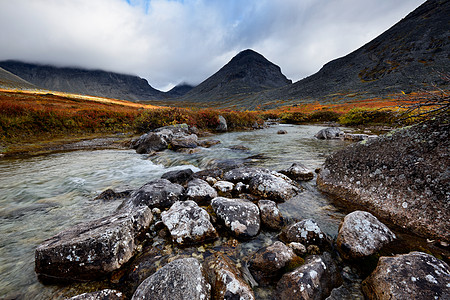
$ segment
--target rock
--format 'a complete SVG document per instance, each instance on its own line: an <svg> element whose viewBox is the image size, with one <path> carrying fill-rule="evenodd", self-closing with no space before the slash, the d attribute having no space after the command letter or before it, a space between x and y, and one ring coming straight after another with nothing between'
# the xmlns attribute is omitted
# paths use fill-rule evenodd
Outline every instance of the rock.
<svg viewBox="0 0 450 300"><path fill-rule="evenodd" d="M167 149L168 145L171 140L173 136L172 131L168 130L164 130L156 133L155 132L151 132L142 136L132 145L136 150L137 153L142 154L150 153L153 151L159 151Z"/></svg>
<svg viewBox="0 0 450 300"><path fill-rule="evenodd" d="M392 241L396 238L395 234L389 230L389 228L382 223L374 216L368 212L358 211L354 211L345 217L339 229L337 240L337 245L339 250L343 257L348 259L353 258L359 258L372 255L381 249L386 244Z"/></svg>
<svg viewBox="0 0 450 300"><path fill-rule="evenodd" d="M280 230L284 224L283 216L277 207L275 202L270 200L261 200L259 201L258 202L258 206L260 210L261 217L261 221L262 225L270 229L275 230Z"/></svg>
<svg viewBox="0 0 450 300"><path fill-rule="evenodd" d="M173 150L178 150L184 148L196 148L198 145L198 139L197 135L193 134L190 135L177 137L172 139L170 143L170 148Z"/></svg>
<svg viewBox="0 0 450 300"><path fill-rule="evenodd" d="M450 179L450 173L448 169L450 158L450 132L447 121L436 118L425 123L402 129L380 136L376 139L353 144L328 156L321 171L317 177L317 186L321 191L332 195L345 203L361 207L377 216L403 228L427 238L450 241L450 204L448 192L448 183Z"/></svg>
<svg viewBox="0 0 450 300"><path fill-rule="evenodd" d="M218 196L216 190L212 187L205 181L201 179L194 179L188 183L185 195L187 200L192 200L201 205L209 205L210 201L214 198Z"/></svg>
<svg viewBox="0 0 450 300"><path fill-rule="evenodd" d="M244 167L244 159L219 159L221 160L216 160L211 163L214 167L215 168L220 169L224 171L226 171L238 168Z"/></svg>
<svg viewBox="0 0 450 300"><path fill-rule="evenodd" d="M306 219L289 226L283 230L280 236L281 239L286 242L297 242L301 243L305 245L312 245L310 244L319 245L323 245L327 242L327 238L318 225L314 220L310 219Z"/></svg>
<svg viewBox="0 0 450 300"><path fill-rule="evenodd" d="M276 241L271 245L267 247L262 248L252 255L248 263L250 272L253 276L260 284L267 285L271 280L278 279L281 275L284 268L297 257L294 253L292 249L288 247L280 241Z"/></svg>
<svg viewBox="0 0 450 300"><path fill-rule="evenodd" d="M220 197L213 199L211 203L213 209L217 216L234 235L239 238L250 238L257 235L259 233L260 225L260 215L258 207L253 203L249 201L241 199L231 199Z"/></svg>
<svg viewBox="0 0 450 300"><path fill-rule="evenodd" d="M285 130L279 130L278 129L277 134L287 134L287 131Z"/></svg>
<svg viewBox="0 0 450 300"><path fill-rule="evenodd" d="M212 186L219 192L217 193L221 196L227 197L231 197L233 189L234 189L234 185L232 182L226 181L218 181Z"/></svg>
<svg viewBox="0 0 450 300"><path fill-rule="evenodd" d="M178 259L171 262L160 269L141 283L133 295L132 300L149 299L166 299L181 300L185 299L196 300L206 300L210 299L210 286L203 275L203 268L196 258L185 258L183 259Z"/></svg>
<svg viewBox="0 0 450 300"><path fill-rule="evenodd" d="M303 299L307 300L312 299L325 299L330 294L333 289L341 284L342 279L331 257L328 253L324 253L324 255L320 256L313 255L308 257L303 265L291 272L284 274L278 283L276 289L277 299Z"/></svg>
<svg viewBox="0 0 450 300"><path fill-rule="evenodd" d="M227 131L227 123L225 119L222 115L220 115L218 116L219 124L216 129L216 131L223 132Z"/></svg>
<svg viewBox="0 0 450 300"><path fill-rule="evenodd" d="M132 190L127 190L120 192L115 192L115 191L111 189L104 190L101 194L94 198L94 200L102 200L107 201L121 199L128 197L132 192Z"/></svg>
<svg viewBox="0 0 450 300"><path fill-rule="evenodd" d="M125 296L120 292L115 290L107 289L105 289L100 291L89 293L84 293L73 297L67 300L125 300Z"/></svg>
<svg viewBox="0 0 450 300"><path fill-rule="evenodd" d="M192 127L190 127L185 123L181 123L183 124L177 124L166 126L160 127L154 130L156 132L165 132L169 131L173 133L175 135L187 135L191 133L196 133L192 131L191 132Z"/></svg>
<svg viewBox="0 0 450 300"><path fill-rule="evenodd" d="M198 142L198 146L204 147L205 148L209 148L213 146L221 143L221 141L219 140L203 140L205 141L200 141Z"/></svg>
<svg viewBox="0 0 450 300"><path fill-rule="evenodd" d="M363 291L368 300L377 299L381 300L388 299L450 299L450 268L448 264L430 255L420 252L412 252L408 254L397 255L393 257L380 257L377 267L367 279L363 281Z"/></svg>
<svg viewBox="0 0 450 300"><path fill-rule="evenodd" d="M291 248L294 252L295 254L299 256L303 256L307 253L307 249L306 248L303 244L296 242L292 242L287 245L287 246Z"/></svg>
<svg viewBox="0 0 450 300"><path fill-rule="evenodd" d="M209 177L217 179L221 178L223 175L223 170L215 168L211 169L208 169L200 171L197 172L193 174L193 178L197 178L202 179L206 181L208 177Z"/></svg>
<svg viewBox="0 0 450 300"><path fill-rule="evenodd" d="M152 208L154 207L163 208L170 207L174 203L182 199L183 195L184 189L181 185L172 183L165 179L158 179L149 182L143 186L131 195L129 202L135 206L146 205Z"/></svg>
<svg viewBox="0 0 450 300"><path fill-rule="evenodd" d="M247 147L243 145L234 145L230 147L228 147L232 150L247 151L251 150Z"/></svg>
<svg viewBox="0 0 450 300"><path fill-rule="evenodd" d="M163 222L169 230L173 241L181 245L194 244L212 240L218 237L217 233L210 221L209 215L205 210L201 208L194 201L188 200L175 202L168 211L162 212L161 217Z"/></svg>
<svg viewBox="0 0 450 300"><path fill-rule="evenodd" d="M330 127L321 130L317 133L315 135L316 138L321 139L340 139L343 134L343 132L337 127Z"/></svg>
<svg viewBox="0 0 450 300"><path fill-rule="evenodd" d="M368 139L368 135L366 134L358 134L344 133L344 137L343 135L344 140L357 141L369 140Z"/></svg>
<svg viewBox="0 0 450 300"><path fill-rule="evenodd" d="M212 300L233 299L251 300L255 299L253 291L251 288L242 278L239 271L230 259L221 253L216 253L208 257L203 265L212 289Z"/></svg>
<svg viewBox="0 0 450 300"><path fill-rule="evenodd" d="M244 193L248 191L249 186L241 182L239 182L234 185L233 193L238 194Z"/></svg>
<svg viewBox="0 0 450 300"><path fill-rule="evenodd" d="M280 171L280 174L281 173L287 176L291 179L293 180L304 181L312 180L314 178L314 174L312 170L309 169L303 165L299 163L294 163L288 168Z"/></svg>
<svg viewBox="0 0 450 300"><path fill-rule="evenodd" d="M119 268L130 260L134 255L141 236L150 225L152 218L151 210L146 206L135 207L133 213L126 213L116 214L86 223L80 224L61 232L55 236L46 240L38 246L35 252L35 270L41 280L56 279L61 278L71 280L86 280L97 279Z"/></svg>
<svg viewBox="0 0 450 300"><path fill-rule="evenodd" d="M184 186L185 185L191 180L193 176L193 172L190 168L187 169L170 171L165 173L161 176L161 179L165 179L168 180L173 183L179 184Z"/></svg>

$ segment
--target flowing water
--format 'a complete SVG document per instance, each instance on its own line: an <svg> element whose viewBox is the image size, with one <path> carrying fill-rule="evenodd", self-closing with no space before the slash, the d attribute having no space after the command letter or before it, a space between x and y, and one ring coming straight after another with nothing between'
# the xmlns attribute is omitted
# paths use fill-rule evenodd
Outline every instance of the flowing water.
<svg viewBox="0 0 450 300"><path fill-rule="evenodd" d="M288 167L294 162L300 162L313 170L322 164L327 154L346 145L346 142L336 140L330 141L317 140L312 136L323 127L317 126L308 126L281 125L261 130L220 134L210 138L220 140L220 144L193 154L186 154L169 151L160 152L155 156L140 155L131 150L107 150L66 152L22 159L0 159L0 299L47 299L55 296L60 287L42 285L37 279L34 269L34 250L42 241L75 224L109 215L116 209L120 201L106 202L93 199L104 190L110 188L119 191L132 188L136 189L150 180L159 178L165 172L188 167L196 171L212 166L218 161L235 159L242 160L255 166L278 170ZM343 214L336 209L327 198L316 190L314 181L303 183L304 191L296 197L278 206L284 216L293 219L314 218L327 234L335 238ZM274 235L262 233L259 237L242 245L243 256L274 239ZM229 147L243 145L250 150L233 150ZM285 129L288 134L277 134L278 129Z"/></svg>

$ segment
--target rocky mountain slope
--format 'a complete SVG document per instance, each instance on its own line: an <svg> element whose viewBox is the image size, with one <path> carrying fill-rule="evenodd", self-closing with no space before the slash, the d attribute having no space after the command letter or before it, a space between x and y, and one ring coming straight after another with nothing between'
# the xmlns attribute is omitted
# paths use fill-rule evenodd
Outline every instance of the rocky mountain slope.
<svg viewBox="0 0 450 300"><path fill-rule="evenodd" d="M270 62L260 54L252 50L248 49L243 51L238 54L228 63L217 72L187 93L181 100L198 101L213 101L235 97L240 98L244 98L249 94L274 88L277 88L291 84L291 80L287 79L281 72L280 67Z"/></svg>
<svg viewBox="0 0 450 300"><path fill-rule="evenodd" d="M15 75L0 67L0 88L9 89L36 89L37 87L16 75Z"/></svg>

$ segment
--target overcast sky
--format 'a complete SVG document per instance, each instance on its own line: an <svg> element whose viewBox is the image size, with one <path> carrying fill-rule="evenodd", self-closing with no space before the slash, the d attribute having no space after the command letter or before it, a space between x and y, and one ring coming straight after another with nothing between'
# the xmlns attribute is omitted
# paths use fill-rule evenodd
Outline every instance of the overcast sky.
<svg viewBox="0 0 450 300"><path fill-rule="evenodd" d="M286 76L295 81L317 72L326 62L348 54L382 33L424 2L424 0L177 0L0 0L0 60L12 59L63 66L73 66L112 71L136 75L147 79L154 88L166 90L181 82L198 84L218 70L240 51L250 48L264 55L267 59L280 66Z"/></svg>

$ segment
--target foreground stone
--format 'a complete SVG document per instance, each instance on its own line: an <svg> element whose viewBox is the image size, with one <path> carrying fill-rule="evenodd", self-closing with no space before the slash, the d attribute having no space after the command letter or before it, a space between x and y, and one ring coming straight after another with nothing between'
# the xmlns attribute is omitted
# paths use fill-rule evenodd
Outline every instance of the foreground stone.
<svg viewBox="0 0 450 300"><path fill-rule="evenodd" d="M147 133L143 135L137 140L132 143L132 148L135 149L137 153L142 154L150 153L153 151L159 151L167 149L168 145L171 140L173 136L172 131L168 130L163 130L159 132L153 132Z"/></svg>
<svg viewBox="0 0 450 300"><path fill-rule="evenodd" d="M213 209L217 216L234 235L239 238L250 238L257 235L260 229L260 215L258 207L253 203L247 200L241 199L230 199L221 197L217 197L212 200L211 204Z"/></svg>
<svg viewBox="0 0 450 300"><path fill-rule="evenodd" d="M151 299L166 299L181 300L185 299L194 300L206 300L210 299L210 287L203 275L203 268L196 258L185 258L175 260L160 269L141 283L133 295L132 300Z"/></svg>
<svg viewBox="0 0 450 300"><path fill-rule="evenodd" d="M79 225L64 231L40 244L35 251L35 270L41 280L64 278L74 280L89 280L99 278L119 268L128 261L135 253L140 237L150 225L152 218L151 210L147 207L136 207L132 213L124 212Z"/></svg>
<svg viewBox="0 0 450 300"><path fill-rule="evenodd" d="M193 174L194 174L192 170L188 168L188 169L170 171L165 173L161 176L161 179L165 179L168 180L173 183L179 184L183 186L185 186L192 178Z"/></svg>
<svg viewBox="0 0 450 300"><path fill-rule="evenodd" d="M389 299L415 299L419 300L432 299L450 299L450 267L444 262L430 255L420 252L410 252L412 253L390 257L380 257L377 267L373 272L363 283L363 291L368 299L386 300Z"/></svg>
<svg viewBox="0 0 450 300"><path fill-rule="evenodd" d="M280 276L284 268L297 257L294 253L292 249L288 247L281 242L277 241L271 245L267 247L262 248L252 255L249 261L249 269L254 278L261 284L266 284Z"/></svg>
<svg viewBox="0 0 450 300"><path fill-rule="evenodd" d="M212 224L211 224L209 215L205 210L201 208L193 201L187 200L189 201L179 201L172 205L172 206L168 211L162 212L161 217L163 222L169 230L173 240L180 245L193 244L216 239L218 236L216 231Z"/></svg>
<svg viewBox="0 0 450 300"><path fill-rule="evenodd" d="M281 173L287 176L291 179L301 181L306 181L311 180L314 178L314 174L312 170L309 169L305 166L299 163L294 163L288 168L280 171L280 173Z"/></svg>
<svg viewBox="0 0 450 300"><path fill-rule="evenodd" d="M394 233L374 216L368 212L358 211L354 211L345 217L339 229L337 240L337 245L341 254L347 259L354 258L359 258L369 256L377 252L385 245L393 241L396 237Z"/></svg>
<svg viewBox="0 0 450 300"><path fill-rule="evenodd" d="M115 290L106 289L100 291L89 293L84 293L73 297L68 300L124 300L126 299L124 295L120 292Z"/></svg>
<svg viewBox="0 0 450 300"><path fill-rule="evenodd" d="M214 198L218 196L216 190L212 187L205 181L201 179L194 179L188 183L186 191L186 199L194 201L200 205L209 205L210 201Z"/></svg>
<svg viewBox="0 0 450 300"><path fill-rule="evenodd" d="M270 200L259 200L258 202L258 206L260 210L261 220L263 226L272 230L281 230L282 227L284 223L284 220L282 215L275 202Z"/></svg>
<svg viewBox="0 0 450 300"><path fill-rule="evenodd" d="M146 205L152 208L154 207L163 208L170 207L174 203L182 199L184 190L182 186L178 184L174 184L169 181L165 179L158 179L149 182L143 186L131 195L129 202L135 206Z"/></svg>
<svg viewBox="0 0 450 300"><path fill-rule="evenodd" d="M286 242L296 242L300 243L304 245L324 245L328 241L326 236L315 221L311 219L306 219L289 226L283 230L280 236L281 239Z"/></svg>
<svg viewBox="0 0 450 300"><path fill-rule="evenodd" d="M284 274L277 285L276 291L277 299L303 299L307 300L312 299L325 299L330 294L333 289L341 284L342 279L331 257L328 253L325 253L321 256L312 255L307 258L304 265L301 266L289 273Z"/></svg>
<svg viewBox="0 0 450 300"><path fill-rule="evenodd" d="M207 276L212 288L212 300L234 299L251 300L255 299L253 291L251 288L242 278L239 271L230 259L221 253L217 253L207 258L204 264Z"/></svg>
<svg viewBox="0 0 450 300"><path fill-rule="evenodd" d="M337 127L330 127L321 130L317 133L315 135L316 138L321 139L340 139L343 134L345 134Z"/></svg>

